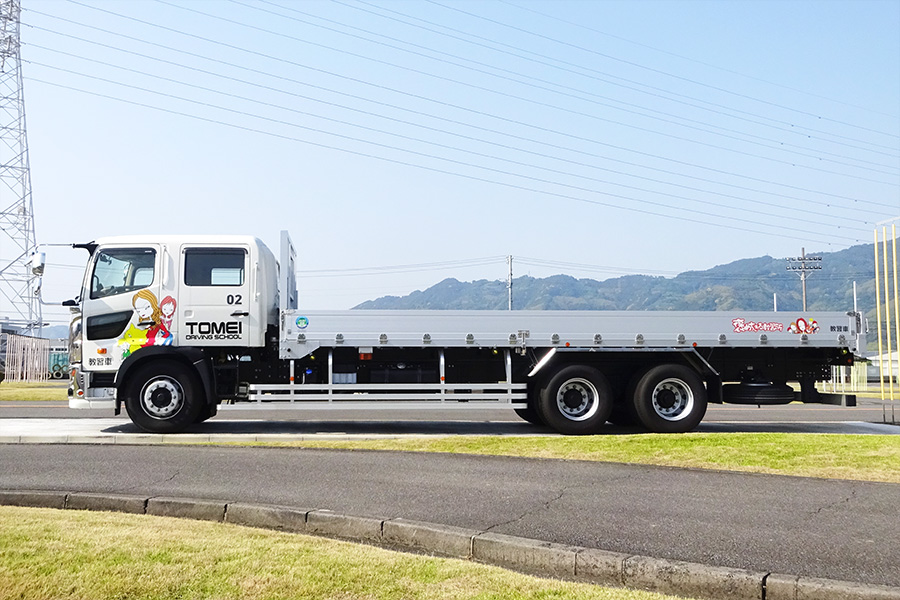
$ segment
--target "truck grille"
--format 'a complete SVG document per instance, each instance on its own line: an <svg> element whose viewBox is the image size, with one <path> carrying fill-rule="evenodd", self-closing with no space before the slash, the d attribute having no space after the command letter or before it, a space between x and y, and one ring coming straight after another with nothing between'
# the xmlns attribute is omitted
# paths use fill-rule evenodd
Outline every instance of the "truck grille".
<svg viewBox="0 0 900 600"><path fill-rule="evenodd" d="M91 373L91 387L97 388L98 387L115 387L115 373Z"/></svg>

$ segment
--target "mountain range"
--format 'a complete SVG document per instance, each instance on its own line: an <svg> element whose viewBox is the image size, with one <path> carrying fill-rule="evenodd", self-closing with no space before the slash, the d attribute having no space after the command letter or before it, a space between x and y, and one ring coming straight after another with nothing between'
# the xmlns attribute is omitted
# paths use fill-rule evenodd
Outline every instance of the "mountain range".
<svg viewBox="0 0 900 600"><path fill-rule="evenodd" d="M673 277L630 275L603 280L579 279L563 274L542 278L524 276L513 279L513 309L558 310L772 310L776 296L778 311L797 311L802 309L802 291L799 273L789 271L786 259L764 256L739 260L702 271L688 271ZM813 263L822 267L807 275L807 308L811 311L842 311L854 309L853 282L857 282L857 300L860 311L875 313L874 244L866 244L835 252L814 254L822 259ZM464 282L448 278L422 291L415 291L405 296L387 296L361 303L354 309L463 309L506 310L508 306L507 281L483 280Z"/></svg>

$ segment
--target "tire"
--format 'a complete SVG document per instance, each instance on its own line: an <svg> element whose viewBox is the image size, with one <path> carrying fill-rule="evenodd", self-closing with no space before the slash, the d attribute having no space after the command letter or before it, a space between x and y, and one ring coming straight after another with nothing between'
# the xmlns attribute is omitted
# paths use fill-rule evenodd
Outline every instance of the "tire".
<svg viewBox="0 0 900 600"><path fill-rule="evenodd" d="M745 382L737 384L730 384L723 386L723 401L727 403L750 405L781 405L788 404L794 401L795 395L793 388L785 384L755 383Z"/></svg>
<svg viewBox="0 0 900 600"><path fill-rule="evenodd" d="M534 384L528 385L527 402L527 407L514 409L515 413L524 420L535 425L546 426L540 415L537 406L542 390L540 385Z"/></svg>
<svg viewBox="0 0 900 600"><path fill-rule="evenodd" d="M204 404L201 382L193 369L181 363L170 360L157 360L137 367L126 383L125 405L128 415L136 426L145 431L155 433L173 433L183 431L196 422Z"/></svg>
<svg viewBox="0 0 900 600"><path fill-rule="evenodd" d="M609 417L613 404L613 396L611 388L605 376L595 368L579 365L574 365L563 368L554 375L541 391L537 406L539 415L547 426L563 434L581 435L598 433Z"/></svg>
<svg viewBox="0 0 900 600"><path fill-rule="evenodd" d="M693 430L700 422L704 416L707 408L707 392L702 380L696 372L684 365L664 364L649 369L639 378L634 390L633 403L635 413L641 425L656 433L683 433Z"/></svg>
<svg viewBox="0 0 900 600"><path fill-rule="evenodd" d="M204 422L209 419L213 417L217 412L217 406L206 403L205 402L194 421L194 424L198 424Z"/></svg>
<svg viewBox="0 0 900 600"><path fill-rule="evenodd" d="M525 421L535 425L544 425L535 407L530 405L526 408L518 408L514 409L515 413Z"/></svg>

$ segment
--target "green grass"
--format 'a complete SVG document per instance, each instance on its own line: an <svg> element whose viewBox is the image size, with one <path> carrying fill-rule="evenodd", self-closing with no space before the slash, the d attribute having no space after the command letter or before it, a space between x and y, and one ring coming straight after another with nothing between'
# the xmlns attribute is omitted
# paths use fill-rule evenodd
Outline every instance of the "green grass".
<svg viewBox="0 0 900 600"><path fill-rule="evenodd" d="M330 448L360 450L390 450L509 456L627 463L779 474L787 475L900 483L900 436L772 433L690 433L666 435L639 434L631 435L509 437L505 436L459 436L346 441L333 440L246 444L311 448Z"/></svg>
<svg viewBox="0 0 900 600"><path fill-rule="evenodd" d="M417 600L554 600L662 600L675 598L658 594L541 579L467 561L410 555L361 545L224 524L135 515L11 507L0 507L0 600L27 598L31 600L176 599L226 599Z"/></svg>
<svg viewBox="0 0 900 600"><path fill-rule="evenodd" d="M68 380L50 380L52 381L34 383L3 381L0 385L0 402L5 401L67 401Z"/></svg>

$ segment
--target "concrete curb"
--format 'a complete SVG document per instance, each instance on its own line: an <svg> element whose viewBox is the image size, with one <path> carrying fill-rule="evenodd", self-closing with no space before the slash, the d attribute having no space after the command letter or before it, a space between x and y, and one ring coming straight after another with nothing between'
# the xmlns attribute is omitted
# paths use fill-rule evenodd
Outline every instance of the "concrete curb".
<svg viewBox="0 0 900 600"><path fill-rule="evenodd" d="M0 490L0 505L45 508L110 511L215 521L260 528L360 541L390 548L472 560L541 576L568 579L601 585L639 589L669 594L718 600L900 600L900 588L743 570L612 552L540 541L488 532L400 519L382 519L338 514L330 511L202 499L164 498L77 492Z"/></svg>
<svg viewBox="0 0 900 600"><path fill-rule="evenodd" d="M770 600L768 592L764 595L763 584L768 574L766 573L639 556L625 558L623 565L624 586L673 595L679 595L706 598L743 598L761 600Z"/></svg>
<svg viewBox="0 0 900 600"><path fill-rule="evenodd" d="M343 539L362 541L378 543L382 541L382 532L383 520L374 518L343 515L324 510L318 510L307 513L306 532L310 534Z"/></svg>
<svg viewBox="0 0 900 600"><path fill-rule="evenodd" d="M213 521L224 522L227 505L223 502L206 501L197 499L175 498L148 498L146 506L146 514L157 516L173 517Z"/></svg>
<svg viewBox="0 0 900 600"><path fill-rule="evenodd" d="M63 492L39 491L10 491L0 490L0 504L16 506L46 508L53 508L62 509L66 508L67 494Z"/></svg>
<svg viewBox="0 0 900 600"><path fill-rule="evenodd" d="M469 559L473 557L473 541L476 536L483 533L477 530L470 530L451 526L399 519L384 521L382 529L382 539L390 545L405 548L434 553L454 558Z"/></svg>
<svg viewBox="0 0 900 600"><path fill-rule="evenodd" d="M147 498L136 496L77 493L68 494L65 506L68 509L101 511L120 512L136 514L145 514L147 510Z"/></svg>
<svg viewBox="0 0 900 600"><path fill-rule="evenodd" d="M806 578L786 575L772 574L767 581L767 594L765 600L894 600L900 597L900 588L872 586L851 582L844 582L815 578Z"/></svg>
<svg viewBox="0 0 900 600"><path fill-rule="evenodd" d="M233 524L258 528L298 533L307 533L307 514L311 511L297 508L270 506L264 506L242 503L228 503L224 521Z"/></svg>
<svg viewBox="0 0 900 600"><path fill-rule="evenodd" d="M560 578L574 578L576 574L576 555L579 549L576 547L492 533L482 533L473 537L473 558L481 562L507 567L514 570Z"/></svg>

